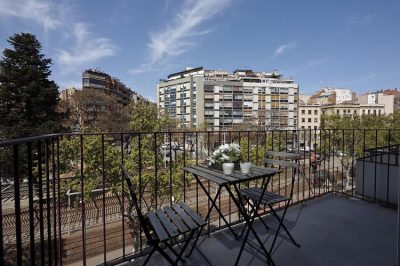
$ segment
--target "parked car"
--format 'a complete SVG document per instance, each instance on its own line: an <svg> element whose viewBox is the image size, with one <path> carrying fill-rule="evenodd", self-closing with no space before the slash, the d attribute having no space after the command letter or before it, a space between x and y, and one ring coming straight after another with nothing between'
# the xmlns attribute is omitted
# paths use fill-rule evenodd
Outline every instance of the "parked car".
<svg viewBox="0 0 400 266"><path fill-rule="evenodd" d="M305 147L301 147L300 146L299 151L304 151L302 152L306 151L304 152L310 152L310 147L306 146Z"/></svg>
<svg viewBox="0 0 400 266"><path fill-rule="evenodd" d="M338 156L342 157L348 155L342 151L338 151L336 152L337 156Z"/></svg>

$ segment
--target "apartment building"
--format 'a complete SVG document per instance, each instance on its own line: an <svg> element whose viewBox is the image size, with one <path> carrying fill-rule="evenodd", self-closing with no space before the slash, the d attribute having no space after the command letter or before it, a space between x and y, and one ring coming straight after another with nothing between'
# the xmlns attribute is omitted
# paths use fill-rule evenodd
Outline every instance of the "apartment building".
<svg viewBox="0 0 400 266"><path fill-rule="evenodd" d="M299 104L298 109L298 128L301 129L319 129L320 127L321 111L321 105L317 104L306 104L302 103L304 104Z"/></svg>
<svg viewBox="0 0 400 266"><path fill-rule="evenodd" d="M385 106L385 111L384 109L385 114L391 114L396 111L400 110L400 92L396 89L392 90L383 90L371 93L369 93L359 96L358 99L359 103L365 105L365 104L370 105L380 104Z"/></svg>
<svg viewBox="0 0 400 266"><path fill-rule="evenodd" d="M309 102L313 104L327 105L328 104L339 104L351 102L355 101L356 99L355 93L353 93L351 89L335 88L328 87L324 87L315 94L310 97Z"/></svg>
<svg viewBox="0 0 400 266"><path fill-rule="evenodd" d="M83 72L82 77L82 86L83 90L88 89L92 89L99 90L108 95L116 98L118 102L125 106L129 104L133 91L117 78L113 77L106 73L96 69L88 69Z"/></svg>
<svg viewBox="0 0 400 266"><path fill-rule="evenodd" d="M220 70L208 70L201 67L197 68L187 68L183 71L169 75L167 79L160 81L157 86L157 98L160 111L178 120L178 125L183 128L199 128L204 127L210 130L221 130L230 129L236 125L253 125L265 129L279 128L284 129L297 129L298 84L292 79L283 78L278 72L256 72L252 70L238 70L231 72Z"/></svg>

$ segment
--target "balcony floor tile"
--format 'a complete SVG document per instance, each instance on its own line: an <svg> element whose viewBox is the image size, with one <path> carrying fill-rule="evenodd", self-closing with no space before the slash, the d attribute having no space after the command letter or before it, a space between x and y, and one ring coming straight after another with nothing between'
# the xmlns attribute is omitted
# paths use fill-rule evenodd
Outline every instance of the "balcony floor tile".
<svg viewBox="0 0 400 266"><path fill-rule="evenodd" d="M374 204L339 196L328 195L291 207L288 212L286 222L296 240L302 245L298 248L282 238L278 238L277 243L272 255L276 265L391 265L395 265L396 255L396 230L397 212L392 209L384 208ZM211 238L203 237L200 241L200 248L213 265L233 265L240 247L240 242L233 238L228 230L224 230L211 234ZM247 245L240 261L240 265L266 265L266 259L254 249ZM268 246L272 241L272 232L265 230L260 221L255 222L256 229L261 235L262 239ZM198 253L194 252L188 260L186 265L208 265ZM169 265L159 254L155 254L150 261L149 265ZM274 218L269 216L262 218L272 227L276 226ZM145 258L140 258L132 262L125 263L125 265L141 265ZM237 225L234 230L240 231L242 225Z"/></svg>

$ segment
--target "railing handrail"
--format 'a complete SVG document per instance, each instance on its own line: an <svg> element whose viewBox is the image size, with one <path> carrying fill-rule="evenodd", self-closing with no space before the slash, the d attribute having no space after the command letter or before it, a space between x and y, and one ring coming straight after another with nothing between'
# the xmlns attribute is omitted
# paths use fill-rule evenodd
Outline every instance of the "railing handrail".
<svg viewBox="0 0 400 266"><path fill-rule="evenodd" d="M133 135L156 134L167 134L171 133L178 134L187 134L196 133L200 134L207 133L216 133L220 132L221 134L226 133L245 133L249 132L254 133L282 132L293 132L291 133L299 132L332 131L341 131L358 130L367 131L372 130L385 131L400 130L400 128L386 129L359 128L352 128L354 129L347 128L343 129L325 128L320 128L316 129L268 129L262 130L258 129L242 130L217 130L219 131L211 130L196 130L196 129L185 131L181 130L175 131L159 131L127 131L105 132L82 132L60 133L47 134L22 138L1 140L0 143L0 147L8 146L10 145L27 143L43 139L47 139L59 136L86 136L117 135ZM390 146L379 147L376 149L380 149L398 146L400 145L392 145ZM367 151L372 149L366 149Z"/></svg>
<svg viewBox="0 0 400 266"><path fill-rule="evenodd" d="M380 146L382 147L371 148L365 149L365 152L372 152L377 151L379 152L383 152L385 151L381 151L381 150L393 148L398 147L400 147L400 144L394 144L396 145ZM386 151L388 152L384 152L387 153L390 153L390 151Z"/></svg>
<svg viewBox="0 0 400 266"><path fill-rule="evenodd" d="M61 135L60 133L56 133L54 134L48 134L36 136L28 137L13 139L9 139L0 141L0 147L3 147L13 145L28 143L33 142L39 140L48 139L56 137Z"/></svg>

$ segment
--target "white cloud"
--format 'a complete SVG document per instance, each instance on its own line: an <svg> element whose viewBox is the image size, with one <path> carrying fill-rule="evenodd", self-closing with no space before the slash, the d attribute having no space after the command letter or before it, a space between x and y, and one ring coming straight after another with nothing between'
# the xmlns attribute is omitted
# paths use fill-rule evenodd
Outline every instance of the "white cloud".
<svg viewBox="0 0 400 266"><path fill-rule="evenodd" d="M182 8L171 23L162 31L150 34L150 41L148 45L149 55L148 62L144 64L138 69L131 70L130 73L137 73L149 71L153 67L163 65L171 58L182 54L187 51L188 48L194 45L193 38L198 36L207 34L211 30L206 30L198 31L198 27L203 23L214 16L228 6L231 0L204 0L202 1L190 0L185 2Z"/></svg>
<svg viewBox="0 0 400 266"><path fill-rule="evenodd" d="M376 73L372 72L363 76L356 78L352 80L349 80L345 81L335 84L336 87L342 87L346 86L362 84L362 83L367 81L372 80L378 77L378 76Z"/></svg>
<svg viewBox="0 0 400 266"><path fill-rule="evenodd" d="M111 41L110 39L104 38L96 38L85 23L78 23L73 26L74 45L73 45L72 49L59 49L56 59L61 66L64 72L69 72L74 69L85 64L90 63L105 57L115 55L117 48Z"/></svg>
<svg viewBox="0 0 400 266"><path fill-rule="evenodd" d="M303 69L307 69L321 65L326 63L330 61L330 58L323 58L325 59L316 60L312 60L307 62L303 68Z"/></svg>
<svg viewBox="0 0 400 266"><path fill-rule="evenodd" d="M59 20L59 16L60 12L55 5L47 1L37 0L0 0L0 17L15 17L27 20L32 20L39 24L46 30L55 29L61 25L61 21Z"/></svg>
<svg viewBox="0 0 400 266"><path fill-rule="evenodd" d="M0 17L14 17L35 22L43 27L45 31L57 29L57 32L52 30L52 34L61 33L74 38L74 42L71 48L54 48L57 52L56 61L60 64L62 72L69 72L73 69L81 66L86 63L90 63L107 56L111 56L115 54L117 49L112 43L110 39L97 37L90 31L88 25L74 20L74 12L67 6L62 3L40 0L0 0Z"/></svg>
<svg viewBox="0 0 400 266"><path fill-rule="evenodd" d="M321 65L328 63L331 59L332 58L322 58L324 59L312 60L306 62L306 63L299 67L291 71L291 74L296 73L297 73L314 68Z"/></svg>
<svg viewBox="0 0 400 266"><path fill-rule="evenodd" d="M352 14L347 17L346 22L347 25L365 25L371 23L375 17L376 16L372 14L362 15L356 14Z"/></svg>
<svg viewBox="0 0 400 266"><path fill-rule="evenodd" d="M297 45L297 43L292 41L292 42L285 44L281 45L278 47L276 49L274 53L276 55L280 55L287 51L292 49L296 47Z"/></svg>

